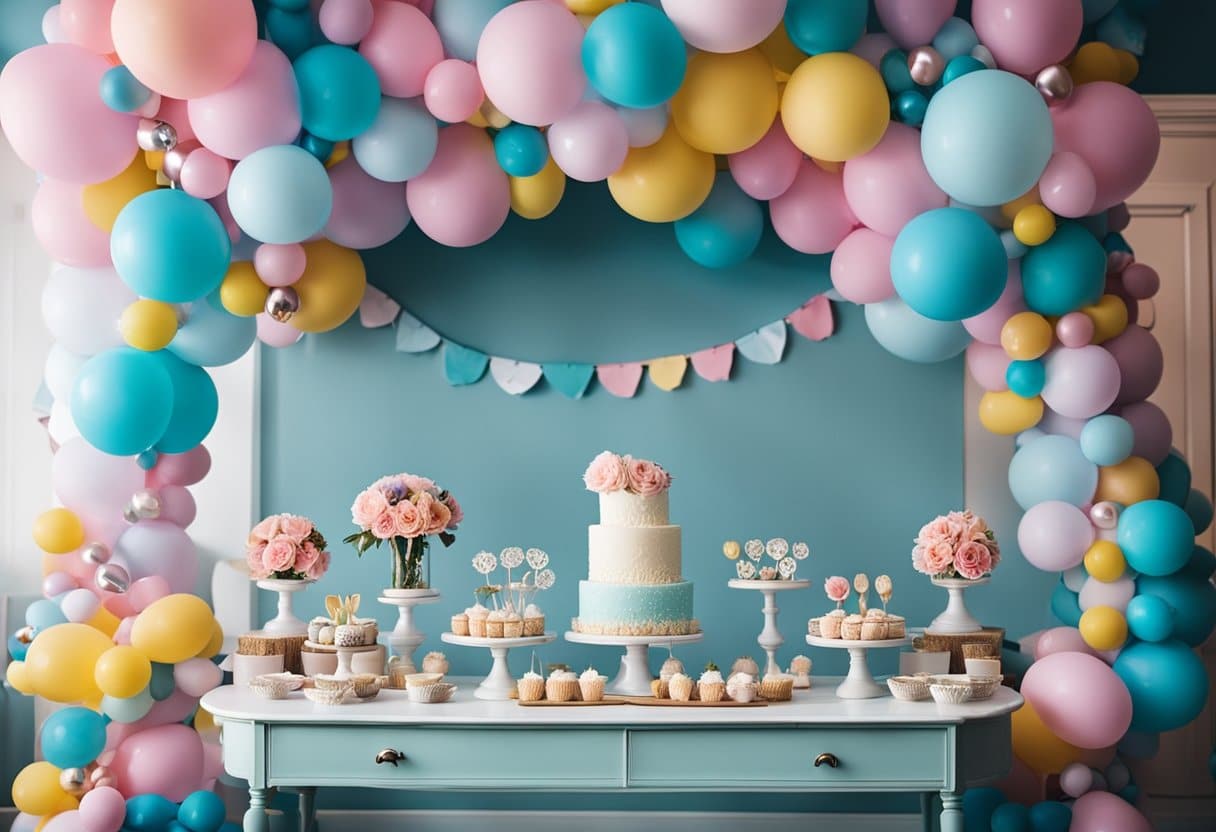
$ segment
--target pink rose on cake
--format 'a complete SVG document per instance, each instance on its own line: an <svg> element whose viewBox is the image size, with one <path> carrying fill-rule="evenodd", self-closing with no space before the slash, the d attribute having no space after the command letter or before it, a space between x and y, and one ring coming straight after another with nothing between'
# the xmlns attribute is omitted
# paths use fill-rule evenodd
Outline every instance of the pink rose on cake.
<svg viewBox="0 0 1216 832"><path fill-rule="evenodd" d="M664 491L670 487L671 477L662 467L652 461L637 459L629 459L626 466L629 483L629 489L641 496L654 496Z"/></svg>
<svg viewBox="0 0 1216 832"><path fill-rule="evenodd" d="M587 490L599 493L608 493L625 489L629 484L629 478L624 459L618 455L609 451L604 451L594 458L584 474L584 482Z"/></svg>
<svg viewBox="0 0 1216 832"><path fill-rule="evenodd" d="M850 592L850 584L848 580L841 576L833 576L825 579L824 589L825 593L829 599L839 605L846 600Z"/></svg>
<svg viewBox="0 0 1216 832"><path fill-rule="evenodd" d="M309 518L294 515L282 514L268 517L259 522L250 532L246 548L246 559L252 578L259 580L267 578L297 580L321 577L328 565L328 553L324 552L326 541Z"/></svg>

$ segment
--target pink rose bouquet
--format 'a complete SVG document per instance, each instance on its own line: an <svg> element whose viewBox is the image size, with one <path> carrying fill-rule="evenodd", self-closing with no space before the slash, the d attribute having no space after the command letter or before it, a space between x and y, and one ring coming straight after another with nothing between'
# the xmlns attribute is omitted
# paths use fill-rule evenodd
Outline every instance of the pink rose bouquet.
<svg viewBox="0 0 1216 832"><path fill-rule="evenodd" d="M654 461L635 459L628 455L622 456L606 450L593 459L584 475L584 482L588 490L601 494L624 490L643 496L654 496L667 490L671 486L672 476Z"/></svg>
<svg viewBox="0 0 1216 832"><path fill-rule="evenodd" d="M1000 561L1000 550L994 534L983 519L968 511L954 511L928 522L919 532L912 553L913 566L917 571L935 578L956 578L975 580L989 575Z"/></svg>
<svg viewBox="0 0 1216 832"><path fill-rule="evenodd" d="M279 514L265 518L252 529L247 539L246 557L251 576L255 579L317 580L328 570L330 555L326 550L326 541L310 519L290 514Z"/></svg>

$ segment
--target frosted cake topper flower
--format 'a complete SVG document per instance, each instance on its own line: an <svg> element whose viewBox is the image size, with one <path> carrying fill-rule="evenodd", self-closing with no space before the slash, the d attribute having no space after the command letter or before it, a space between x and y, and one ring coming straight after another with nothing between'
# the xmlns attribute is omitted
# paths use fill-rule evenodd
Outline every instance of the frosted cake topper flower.
<svg viewBox="0 0 1216 832"><path fill-rule="evenodd" d="M481 551L475 555L472 562L475 570L482 575L487 575L494 571L497 567L497 560L493 553L486 551Z"/></svg>
<svg viewBox="0 0 1216 832"><path fill-rule="evenodd" d="M783 538L775 538L768 541L765 546L765 550L769 557L774 560L779 561L787 555L789 550L789 543Z"/></svg>
<svg viewBox="0 0 1216 832"><path fill-rule="evenodd" d="M758 561L763 557L764 551L764 544L759 539L751 539L746 542L745 547L745 552L749 559L753 561Z"/></svg>
<svg viewBox="0 0 1216 832"><path fill-rule="evenodd" d="M526 555L526 559L530 567L534 570L542 570L549 564L549 555L544 551L537 548L528 548Z"/></svg>
<svg viewBox="0 0 1216 832"><path fill-rule="evenodd" d="M736 570L739 578L745 580L751 580L755 578L757 571L754 562L741 560L736 562Z"/></svg>
<svg viewBox="0 0 1216 832"><path fill-rule="evenodd" d="M759 539L748 539L742 548L737 541L729 540L723 544L723 554L729 560L736 561L736 572L739 578L743 580L793 580L798 566L798 562L809 556L809 546L804 542L799 541L791 545L787 539L778 537L765 542ZM775 566L757 566L766 554L771 560L777 562ZM748 561L739 560L741 553L747 554Z"/></svg>
<svg viewBox="0 0 1216 832"><path fill-rule="evenodd" d="M486 583L475 592L479 598L483 595L494 600L494 605L498 606L500 597L504 598L502 605L504 609L520 611L526 609L538 592L551 588L556 583L556 574L548 566L551 557L543 550L533 547L526 550L521 547L512 546L502 549L497 556L489 551L478 552L472 559L473 569L486 578ZM512 580L511 570L521 566L526 562L529 568L521 580ZM490 580L488 576L500 567L506 571L506 580L499 583Z"/></svg>
<svg viewBox="0 0 1216 832"><path fill-rule="evenodd" d="M848 580L842 576L831 576L825 580L824 589L825 593L829 599L837 604L837 608L840 609L850 593L850 586Z"/></svg>
<svg viewBox="0 0 1216 832"><path fill-rule="evenodd" d="M591 491L602 494L624 490L642 496L654 496L665 491L671 486L672 476L655 462L616 454L605 450L595 457L587 468L583 478L586 488Z"/></svg>
<svg viewBox="0 0 1216 832"><path fill-rule="evenodd" d="M500 563L505 567L509 569L513 569L519 567L524 561L525 556L522 548L518 547L509 547L504 549L500 552L499 559Z"/></svg>

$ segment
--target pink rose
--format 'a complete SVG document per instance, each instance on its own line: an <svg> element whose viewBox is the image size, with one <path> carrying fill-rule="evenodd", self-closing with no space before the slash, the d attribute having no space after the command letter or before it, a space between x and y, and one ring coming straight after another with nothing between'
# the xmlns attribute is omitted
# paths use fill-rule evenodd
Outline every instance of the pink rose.
<svg viewBox="0 0 1216 832"><path fill-rule="evenodd" d="M247 551L247 562L251 577L259 580L269 577L269 573L266 569L263 560L263 554L266 548L266 543L262 542L249 547Z"/></svg>
<svg viewBox="0 0 1216 832"><path fill-rule="evenodd" d="M947 516L939 516L921 529L916 542L928 546L941 542L958 543L961 539L962 523L952 520Z"/></svg>
<svg viewBox="0 0 1216 832"><path fill-rule="evenodd" d="M848 597L850 590L850 585L847 579L841 576L832 576L825 580L824 589L826 594L829 599L837 603L841 603Z"/></svg>
<svg viewBox="0 0 1216 832"><path fill-rule="evenodd" d="M628 486L629 481L624 460L619 456L609 451L604 451L594 458L587 469L583 478L587 490L599 493L607 493L622 490Z"/></svg>
<svg viewBox="0 0 1216 832"><path fill-rule="evenodd" d="M463 510L455 498L449 493L446 502L451 514L451 518L449 522L449 527L454 528L460 524L464 520Z"/></svg>
<svg viewBox="0 0 1216 832"><path fill-rule="evenodd" d="M996 538L985 540L984 542L988 549L992 560L992 566L995 567L1001 561L1000 548Z"/></svg>
<svg viewBox="0 0 1216 832"><path fill-rule="evenodd" d="M249 543L251 545L257 542L267 542L280 532L280 515L273 515L265 518L254 526L249 535Z"/></svg>
<svg viewBox="0 0 1216 832"><path fill-rule="evenodd" d="M287 535L278 535L267 544L263 556L263 562L266 569L272 573L291 570L295 561L297 546Z"/></svg>
<svg viewBox="0 0 1216 832"><path fill-rule="evenodd" d="M922 561L925 574L936 575L946 572L951 566L954 560L954 546L948 541L940 541L924 548Z"/></svg>
<svg viewBox="0 0 1216 832"><path fill-rule="evenodd" d="M776 579L777 571L775 567L766 566L761 568L758 576L760 580L772 580Z"/></svg>
<svg viewBox="0 0 1216 832"><path fill-rule="evenodd" d="M356 498L351 510L353 523L364 529L370 529L375 521L388 507L388 503L382 491L378 487L373 486L360 493Z"/></svg>
<svg viewBox="0 0 1216 832"><path fill-rule="evenodd" d="M321 578L329 568L331 555L328 551L321 551L317 559L306 572L306 577L315 580Z"/></svg>
<svg viewBox="0 0 1216 832"><path fill-rule="evenodd" d="M983 542L987 541L989 528L985 520L970 514L964 523L963 540L969 540Z"/></svg>
<svg viewBox="0 0 1216 832"><path fill-rule="evenodd" d="M427 527L426 534L430 535L438 533L446 530L451 519L451 511L442 501L436 500L431 500L429 504L429 511L430 521Z"/></svg>
<svg viewBox="0 0 1216 832"><path fill-rule="evenodd" d="M428 493L435 497L438 493L438 489L434 481L428 478L414 475L406 474L402 476L402 482L409 491L411 495L419 493Z"/></svg>
<svg viewBox="0 0 1216 832"><path fill-rule="evenodd" d="M670 485L671 479L669 474L657 464L648 460L630 459L626 465L630 490L642 496L654 496L666 490Z"/></svg>
<svg viewBox="0 0 1216 832"><path fill-rule="evenodd" d="M289 537L298 544L303 542L312 532L314 527L311 521L306 518L292 515L284 515L280 523L281 533Z"/></svg>
<svg viewBox="0 0 1216 832"><path fill-rule="evenodd" d="M376 538L383 540L389 539L397 535L398 517L398 508L405 503L401 503L396 507L387 507L374 519L369 529Z"/></svg>
<svg viewBox="0 0 1216 832"><path fill-rule="evenodd" d="M394 535L409 538L417 537L425 534L427 526L430 520L429 505L424 509L422 505L413 503L409 501L403 501L390 510L395 515L394 528ZM419 498L430 500L429 494Z"/></svg>
<svg viewBox="0 0 1216 832"><path fill-rule="evenodd" d="M954 558L954 569L961 577L971 580L977 579L992 571L992 558L988 547L977 541L967 541L957 551Z"/></svg>
<svg viewBox="0 0 1216 832"><path fill-rule="evenodd" d="M294 569L298 572L307 573L316 561L321 553L311 541L305 541L299 548L295 561Z"/></svg>

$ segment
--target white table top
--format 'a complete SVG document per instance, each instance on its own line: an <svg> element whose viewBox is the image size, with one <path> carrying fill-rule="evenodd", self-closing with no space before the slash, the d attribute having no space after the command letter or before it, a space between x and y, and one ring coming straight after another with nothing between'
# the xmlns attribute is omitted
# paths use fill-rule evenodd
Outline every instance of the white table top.
<svg viewBox="0 0 1216 832"><path fill-rule="evenodd" d="M989 700L942 706L930 700L906 703L889 696L867 700L840 700L833 694L839 678L815 677L811 690L794 690L794 701L753 708L655 707L627 705L596 707L521 707L514 701L486 701L473 698L477 678L451 678L460 687L452 701L439 705L408 702L404 691L386 690L370 702L328 707L315 705L296 691L289 699L273 701L261 698L248 689L225 686L208 692L202 699L202 707L222 720L296 724L346 723L417 725L505 725L634 726L686 725L845 724L953 724L1007 714L1021 706L1023 697L1008 687L1001 687Z"/></svg>

